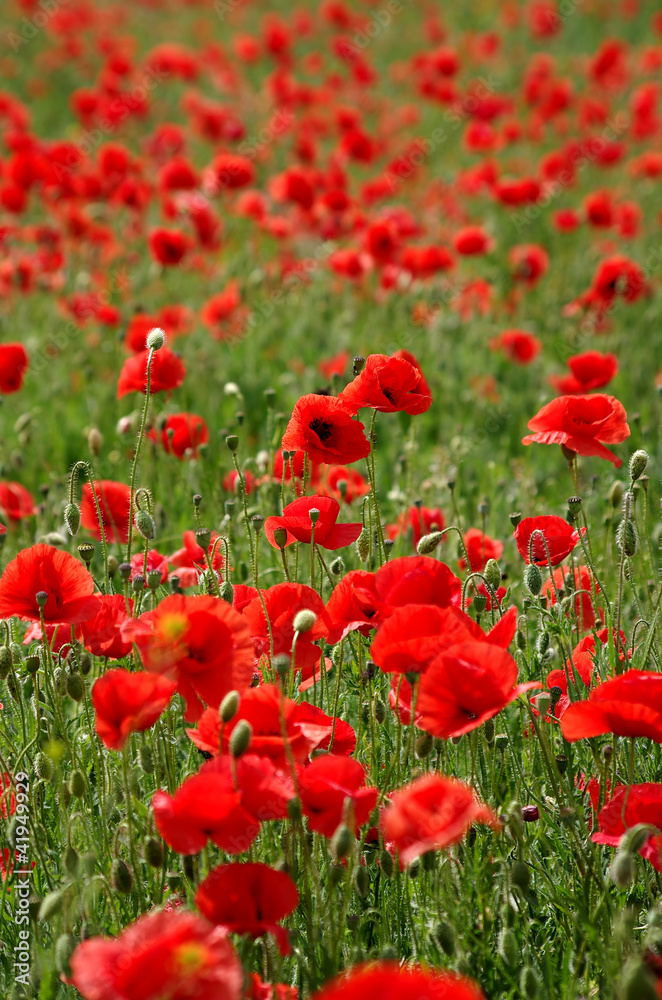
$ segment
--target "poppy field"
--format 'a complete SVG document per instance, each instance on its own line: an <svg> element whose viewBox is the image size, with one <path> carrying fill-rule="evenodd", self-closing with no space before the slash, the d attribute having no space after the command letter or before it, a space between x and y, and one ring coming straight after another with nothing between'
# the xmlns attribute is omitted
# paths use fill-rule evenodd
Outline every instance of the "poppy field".
<svg viewBox="0 0 662 1000"><path fill-rule="evenodd" d="M654 0L507 0L443 6L430 0L272 0L7 0L0 18L0 993L10 1000L642 1000L662 996L662 530L660 518L662 346L662 14Z"/></svg>

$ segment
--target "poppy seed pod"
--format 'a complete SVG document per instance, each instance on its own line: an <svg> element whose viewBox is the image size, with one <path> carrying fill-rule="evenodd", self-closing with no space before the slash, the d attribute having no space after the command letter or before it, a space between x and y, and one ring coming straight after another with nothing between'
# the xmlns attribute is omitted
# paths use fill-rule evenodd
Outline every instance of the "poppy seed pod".
<svg viewBox="0 0 662 1000"><path fill-rule="evenodd" d="M228 448L232 454L236 453L238 446L238 436L234 434L226 436L225 440Z"/></svg>
<svg viewBox="0 0 662 1000"><path fill-rule="evenodd" d="M524 581L525 585L532 595L536 596L541 593L543 581L540 569L533 562L526 567L524 575Z"/></svg>
<svg viewBox="0 0 662 1000"><path fill-rule="evenodd" d="M156 527L153 519L147 511L138 508L135 515L135 523L136 527L143 538L150 540L154 538L156 534Z"/></svg>
<svg viewBox="0 0 662 1000"><path fill-rule="evenodd" d="M148 334L146 340L146 346L148 350L157 351L161 349L165 342L165 332L160 327L154 327Z"/></svg>
<svg viewBox="0 0 662 1000"><path fill-rule="evenodd" d="M645 471L649 460L649 457L646 451L641 449L634 452L630 458L629 467L629 472L632 483L633 482L637 481Z"/></svg>
<svg viewBox="0 0 662 1000"><path fill-rule="evenodd" d="M221 720L224 724L229 724L236 715L239 709L240 701L240 695L238 691L232 690L226 694L221 702L219 712Z"/></svg>
<svg viewBox="0 0 662 1000"><path fill-rule="evenodd" d="M229 746L230 754L236 759L240 757L247 752L251 742L253 731L251 724L246 719L241 719L235 727L230 737Z"/></svg>
<svg viewBox="0 0 662 1000"><path fill-rule="evenodd" d="M303 608L295 616L293 620L293 625L295 632L304 633L308 632L314 627L317 620L317 616L313 610Z"/></svg>
<svg viewBox="0 0 662 1000"><path fill-rule="evenodd" d="M522 519L522 515L521 512L512 512L509 516L509 518L513 527L516 528Z"/></svg>
<svg viewBox="0 0 662 1000"><path fill-rule="evenodd" d="M210 545L211 539L211 531L207 528L200 528L195 531L195 543L201 548L206 551Z"/></svg>
<svg viewBox="0 0 662 1000"><path fill-rule="evenodd" d="M435 550L443 539L443 533L440 531L435 531L422 536L417 544L416 548L418 555L428 555L435 551Z"/></svg>
<svg viewBox="0 0 662 1000"><path fill-rule="evenodd" d="M286 529L282 527L278 527L274 529L273 534L274 540L279 549L283 550L287 542L288 533Z"/></svg>
<svg viewBox="0 0 662 1000"><path fill-rule="evenodd" d="M80 528L81 518L81 511L77 504L73 503L69 503L65 508L64 513L64 519L68 530L71 535L75 536Z"/></svg>
<svg viewBox="0 0 662 1000"><path fill-rule="evenodd" d="M535 698L535 706L540 715L544 719L548 715L551 705L551 697L547 692L543 692Z"/></svg>

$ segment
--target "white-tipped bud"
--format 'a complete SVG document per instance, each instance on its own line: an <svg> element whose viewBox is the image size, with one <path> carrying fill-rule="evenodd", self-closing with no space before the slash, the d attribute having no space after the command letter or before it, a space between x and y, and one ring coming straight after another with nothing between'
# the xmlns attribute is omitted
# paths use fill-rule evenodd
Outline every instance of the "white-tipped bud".
<svg viewBox="0 0 662 1000"><path fill-rule="evenodd" d="M162 328L155 327L148 333L146 341L147 349L157 351L165 344L165 333Z"/></svg>
<svg viewBox="0 0 662 1000"><path fill-rule="evenodd" d="M293 625L296 632L303 633L310 631L314 626L318 616L310 609L302 609L294 616Z"/></svg>
<svg viewBox="0 0 662 1000"><path fill-rule="evenodd" d="M632 482L637 481L644 472L647 466L649 460L649 456L645 450L640 449L634 452L630 458L629 467L629 471Z"/></svg>

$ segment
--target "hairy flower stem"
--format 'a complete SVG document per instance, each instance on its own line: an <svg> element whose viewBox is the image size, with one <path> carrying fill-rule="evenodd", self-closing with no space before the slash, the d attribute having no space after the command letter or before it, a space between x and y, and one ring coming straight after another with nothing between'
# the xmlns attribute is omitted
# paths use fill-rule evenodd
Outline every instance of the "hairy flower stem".
<svg viewBox="0 0 662 1000"><path fill-rule="evenodd" d="M140 454L146 425L150 399L151 377L151 366L154 353L154 349L150 348L147 360L146 371L145 399L142 412L141 422L132 465L130 483L130 501L127 552L126 561L131 562L131 554L133 531L135 488L135 482Z"/></svg>

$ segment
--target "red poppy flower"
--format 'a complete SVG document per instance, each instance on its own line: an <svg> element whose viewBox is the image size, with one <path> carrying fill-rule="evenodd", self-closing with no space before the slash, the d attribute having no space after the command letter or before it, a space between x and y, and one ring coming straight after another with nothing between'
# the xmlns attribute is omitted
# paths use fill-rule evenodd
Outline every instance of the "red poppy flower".
<svg viewBox="0 0 662 1000"><path fill-rule="evenodd" d="M163 266L173 266L178 265L189 249L190 241L186 235L178 230L166 229L162 227L153 230L149 237L149 247L152 257Z"/></svg>
<svg viewBox="0 0 662 1000"><path fill-rule="evenodd" d="M163 600L151 614L149 623L136 630L135 639L147 670L171 677L177 685L177 689L186 702L185 718L189 721L199 719L203 711L202 701L215 708L230 690L246 691L252 682L254 667L253 646L245 618L224 601L211 597L189 597L174 595Z"/></svg>
<svg viewBox="0 0 662 1000"><path fill-rule="evenodd" d="M603 354L597 351L589 351L569 358L567 363L571 373L566 376L550 376L549 381L559 394L572 395L584 394L607 385L618 372L619 367L617 357L613 354Z"/></svg>
<svg viewBox="0 0 662 1000"><path fill-rule="evenodd" d="M164 391L169 392L181 385L186 374L186 370L180 358L165 346L153 354L150 369L150 395ZM123 366L118 380L117 397L119 399L132 392L146 393L147 383L147 366L150 350L145 350L126 359Z"/></svg>
<svg viewBox="0 0 662 1000"><path fill-rule="evenodd" d="M167 580L169 567L167 558L154 549L148 550L146 558L144 552L137 552L131 559L131 568L130 581L133 582L139 576L146 577L148 573L157 572L160 574L160 581L162 584ZM147 583L145 579L145 587L147 587Z"/></svg>
<svg viewBox="0 0 662 1000"><path fill-rule="evenodd" d="M295 884L286 872L275 870L264 864L247 862L222 865L212 870L199 886L195 896L195 904L199 911L214 924L221 925L231 932L256 938L268 933L274 936L282 954L289 954L290 949L288 932L278 924L293 912L298 905L299 895Z"/></svg>
<svg viewBox="0 0 662 1000"><path fill-rule="evenodd" d="M120 631L121 625L129 619L133 605L133 601L129 599L129 613L123 595L104 595L99 598L99 606L96 614L81 624L82 642L86 649L95 656L102 656L111 659L119 659L129 654L132 648L132 643L123 639Z"/></svg>
<svg viewBox="0 0 662 1000"><path fill-rule="evenodd" d="M560 720L564 738L571 742L607 733L625 737L644 736L662 744L662 674L647 671L629 670L600 684L590 692L588 700L570 704Z"/></svg>
<svg viewBox="0 0 662 1000"><path fill-rule="evenodd" d="M440 972L413 966L403 966L396 962L381 961L351 968L348 972L337 977L312 996L311 1000L395 1000L471 1000L484 1000L484 995L479 987L471 980L452 972Z"/></svg>
<svg viewBox="0 0 662 1000"><path fill-rule="evenodd" d="M250 973L248 976L248 982L245 996L245 1000L298 1000L298 989L294 986L290 986L280 983L266 983L262 981L257 973Z"/></svg>
<svg viewBox="0 0 662 1000"><path fill-rule="evenodd" d="M99 599L94 594L95 586L92 578L81 562L66 552L44 544L38 544L20 551L7 565L0 579L0 619L15 616L24 620L40 621L40 609L35 595L43 593L48 595L42 610L45 624L74 624L86 620L95 615L99 608Z"/></svg>
<svg viewBox="0 0 662 1000"><path fill-rule="evenodd" d="M368 456L370 445L364 433L364 426L353 418L340 398L310 394L302 396L295 405L292 415L282 439L282 449L290 451L304 450L313 462L328 464L350 464Z"/></svg>
<svg viewBox="0 0 662 1000"><path fill-rule="evenodd" d="M22 386L23 378L28 367L28 357L25 349L21 343L0 344L0 392L6 395L19 391Z"/></svg>
<svg viewBox="0 0 662 1000"><path fill-rule="evenodd" d="M385 608L385 613L396 607L405 607L410 604L428 604L443 607L450 605L459 605L461 601L462 582L450 569L446 564L427 556L410 556L390 560L375 573L377 593Z"/></svg>
<svg viewBox="0 0 662 1000"><path fill-rule="evenodd" d="M552 566L557 566L567 558L579 542L580 538L579 532L564 519L554 515L537 516L520 520L513 534L519 552L527 565L532 562L539 566L548 566L548 556Z"/></svg>
<svg viewBox="0 0 662 1000"><path fill-rule="evenodd" d="M102 741L109 749L122 750L130 734L150 728L162 714L176 690L175 684L165 678L140 671L134 673L121 668L113 668L96 680L92 688L91 698L95 713L95 730Z"/></svg>
<svg viewBox="0 0 662 1000"><path fill-rule="evenodd" d="M586 687L590 686L595 666L598 661L598 647L596 647L596 640L603 646L609 642L610 629L606 627L593 634L585 636L574 648L571 655L571 663L564 668L560 668L550 671L547 677L547 686L550 691L553 686L558 686L565 696L568 692L568 674L575 685L579 686L577 677ZM624 662L627 655L624 651L626 638L621 629L617 638L612 632L612 640L617 651L619 661ZM555 714L560 718L562 713L570 702L565 698L565 705L560 698Z"/></svg>
<svg viewBox="0 0 662 1000"><path fill-rule="evenodd" d="M283 528L287 531L286 547L296 542L310 543L313 529L309 512L313 509L319 510L319 517L314 526L314 542L325 549L334 550L344 547L356 541L362 531L362 523L336 524L340 508L338 501L328 496L316 496L298 498L284 508L283 515L267 517L264 526L265 534L273 548L279 548L274 539L274 531L278 528Z"/></svg>
<svg viewBox="0 0 662 1000"><path fill-rule="evenodd" d="M411 604L392 610L390 615L380 627L370 651L372 658L384 672L404 674L425 672L441 651L449 647L468 642L483 642L505 648L512 641L513 633L507 626L495 626L491 633L485 634L478 624L458 607Z"/></svg>
<svg viewBox="0 0 662 1000"><path fill-rule="evenodd" d="M94 481L94 487L99 503L104 534L107 543L127 544L128 539L131 502L130 488L124 484L109 480ZM97 540L101 540L102 535L92 489L89 483L84 483L81 493L81 523Z"/></svg>
<svg viewBox="0 0 662 1000"><path fill-rule="evenodd" d="M218 711L214 709L206 710L200 720L197 730L190 729L186 732L198 748L212 754L227 753L231 734L237 723L243 718L250 723L252 730L250 753L262 757L269 757L275 766L283 771L289 769L289 758L286 752L281 725L281 693L278 687L272 684L264 684L246 691L242 696L238 713L230 724L222 725ZM314 749L327 749L333 729L333 720L316 707L305 702L299 703L285 697L284 704L285 730L292 755L295 761L300 763L306 760ZM341 746L338 740L338 727L341 720L336 720L336 732L333 747L335 753L352 753L356 742L343 730Z"/></svg>
<svg viewBox="0 0 662 1000"><path fill-rule="evenodd" d="M494 245L494 241L483 227L479 226L468 226L458 231L453 238L453 242L456 252L463 256L468 256L481 255L490 251Z"/></svg>
<svg viewBox="0 0 662 1000"><path fill-rule="evenodd" d="M574 569L574 591L578 593L575 599L575 610L579 628L584 631L590 629L596 621L595 601L597 600L597 589L589 569L583 565ZM542 595L546 597L550 604L555 604L557 600L556 591L565 589L565 576L570 574L560 567L553 571L554 587L548 578L543 585Z"/></svg>
<svg viewBox="0 0 662 1000"><path fill-rule="evenodd" d="M541 351L542 347L541 341L533 335L525 331L519 330L508 330L490 340L489 344L491 351L500 351L510 360L519 364L524 365L531 363Z"/></svg>
<svg viewBox="0 0 662 1000"><path fill-rule="evenodd" d="M346 815L346 822L353 828L356 835L366 823L376 804L379 793L377 788L365 787L365 770L358 761L345 757L326 755L317 758L305 767L298 770L298 790L304 814L308 817L308 827L330 839ZM352 809L347 813L348 802Z"/></svg>
<svg viewBox="0 0 662 1000"><path fill-rule="evenodd" d="M498 828L498 818L489 808L478 801L470 787L452 778L431 774L418 779L389 796L390 801L381 814L381 828L386 842L390 850L397 852L402 863L407 865L428 851L443 849L461 840L474 823L482 823Z"/></svg>
<svg viewBox="0 0 662 1000"><path fill-rule="evenodd" d="M370 492L370 484L356 469L352 469L346 466L336 465L328 466L324 480L325 489L337 499L349 504L355 499L365 496Z"/></svg>
<svg viewBox="0 0 662 1000"><path fill-rule="evenodd" d="M171 453L181 460L186 457L195 459L199 458L199 448L209 442L209 433L207 425L203 418L194 414L184 413L179 413L168 416L161 432L161 442L166 452Z"/></svg>
<svg viewBox="0 0 662 1000"><path fill-rule="evenodd" d="M420 365L417 359L412 353L405 349L399 349L391 356L394 358L400 358L410 363L414 368L418 370L421 377L418 388L421 394L431 396L431 392Z"/></svg>
<svg viewBox="0 0 662 1000"><path fill-rule="evenodd" d="M624 255L616 255L602 261L596 271L590 289L590 295L601 305L611 305L619 295L628 303L636 301L644 295L647 290L647 284L645 274L639 265Z"/></svg>
<svg viewBox="0 0 662 1000"><path fill-rule="evenodd" d="M34 501L28 490L18 483L7 481L0 481L0 511L10 522L17 522L23 518L33 516L36 512Z"/></svg>
<svg viewBox="0 0 662 1000"><path fill-rule="evenodd" d="M628 829L643 824L656 828L658 833L650 832L639 851L642 857L649 861L657 871L662 871L662 783L643 783L631 786L617 785L613 795L598 815L598 831L592 835L592 842L618 847L621 838Z"/></svg>
<svg viewBox="0 0 662 1000"><path fill-rule="evenodd" d="M215 158L208 171L208 185L210 194L216 194L225 189L234 190L253 184L255 177L255 170L251 161L245 157L228 153L222 153Z"/></svg>
<svg viewBox="0 0 662 1000"><path fill-rule="evenodd" d="M333 644L338 642L350 632L358 629L365 635L382 620L383 603L377 593L376 574L359 570L355 570L347 573L334 588L327 604L326 610L330 623L329 642Z"/></svg>
<svg viewBox="0 0 662 1000"><path fill-rule="evenodd" d="M182 1000L187 996L202 1000L241 1000L243 993L243 970L223 928L215 927L194 913L180 909L148 912L112 939L90 938L77 946L71 958L71 981L85 1000L134 1000L138 995L143 1000Z"/></svg>
<svg viewBox="0 0 662 1000"><path fill-rule="evenodd" d="M464 534L464 543L467 551L471 572L479 572L483 570L488 560L493 559L498 560L503 552L503 544L482 533L479 529L471 528ZM467 561L463 556L458 562L459 567L463 570L467 568Z"/></svg>
<svg viewBox="0 0 662 1000"><path fill-rule="evenodd" d="M544 405L537 415L529 421L528 426L534 433L523 438L522 443L526 445L534 442L548 444L562 444L569 450L584 456L599 456L611 461L618 469L623 462L603 445L623 442L630 434L626 412L621 403L613 397L602 394L593 395L561 396Z"/></svg>
<svg viewBox="0 0 662 1000"><path fill-rule="evenodd" d="M256 598L243 610L243 618L251 634L256 656L270 655L272 642L274 656L281 654L290 655L294 634L294 618L299 611L306 609L313 611L317 617L313 628L297 637L294 671L301 670L304 676L320 661L321 649L313 643L320 639L327 638L330 625L322 599L313 589L302 584L287 582L273 586L263 593L263 598ZM271 628L270 636L262 600L265 605Z"/></svg>
<svg viewBox="0 0 662 1000"><path fill-rule="evenodd" d="M390 357L386 355L373 354L368 356L364 368L343 391L338 398L344 403L350 413L355 414L362 408L367 407L386 413L405 412L412 415L426 412L432 404L431 395L421 392L420 386L421 378L420 371L403 358Z"/></svg>
<svg viewBox="0 0 662 1000"><path fill-rule="evenodd" d="M418 505L414 505L400 515L395 525L387 525L387 537L394 540L401 535L411 531L412 544L415 549L422 536L431 532L444 530L445 524L445 518L440 508L430 508Z"/></svg>
<svg viewBox="0 0 662 1000"><path fill-rule="evenodd" d="M228 853L239 854L249 849L259 832L261 821L288 818L288 801L294 797L294 787L290 778L276 769L267 758L246 754L233 764L228 755L207 761L198 773L187 778L172 796L159 789L152 798L152 808L157 829L169 847L181 854L195 854L202 850L209 840Z"/></svg>
<svg viewBox="0 0 662 1000"><path fill-rule="evenodd" d="M514 280L522 283L529 287L533 287L545 274L549 267L549 258L547 253L541 246L534 244L522 244L512 248L508 256L509 262L513 269L512 273Z"/></svg>
<svg viewBox="0 0 662 1000"><path fill-rule="evenodd" d="M542 686L539 682L517 683L517 664L510 654L490 643L473 641L460 643L442 651L431 663L421 680L417 705L421 726L433 736L446 739L472 731L497 714L526 690Z"/></svg>
<svg viewBox="0 0 662 1000"><path fill-rule="evenodd" d="M451 268L454 262L452 255L446 247L434 245L424 246L407 246L403 249L400 262L403 269L409 271L414 278L425 279Z"/></svg>
<svg viewBox="0 0 662 1000"><path fill-rule="evenodd" d="M291 456L285 460L282 450L278 450L274 457L273 477L275 482L282 483L284 473L285 483L291 483L294 476L297 494L299 492L305 469L307 484L315 488L320 482L322 465L312 461L303 450L286 453Z"/></svg>

